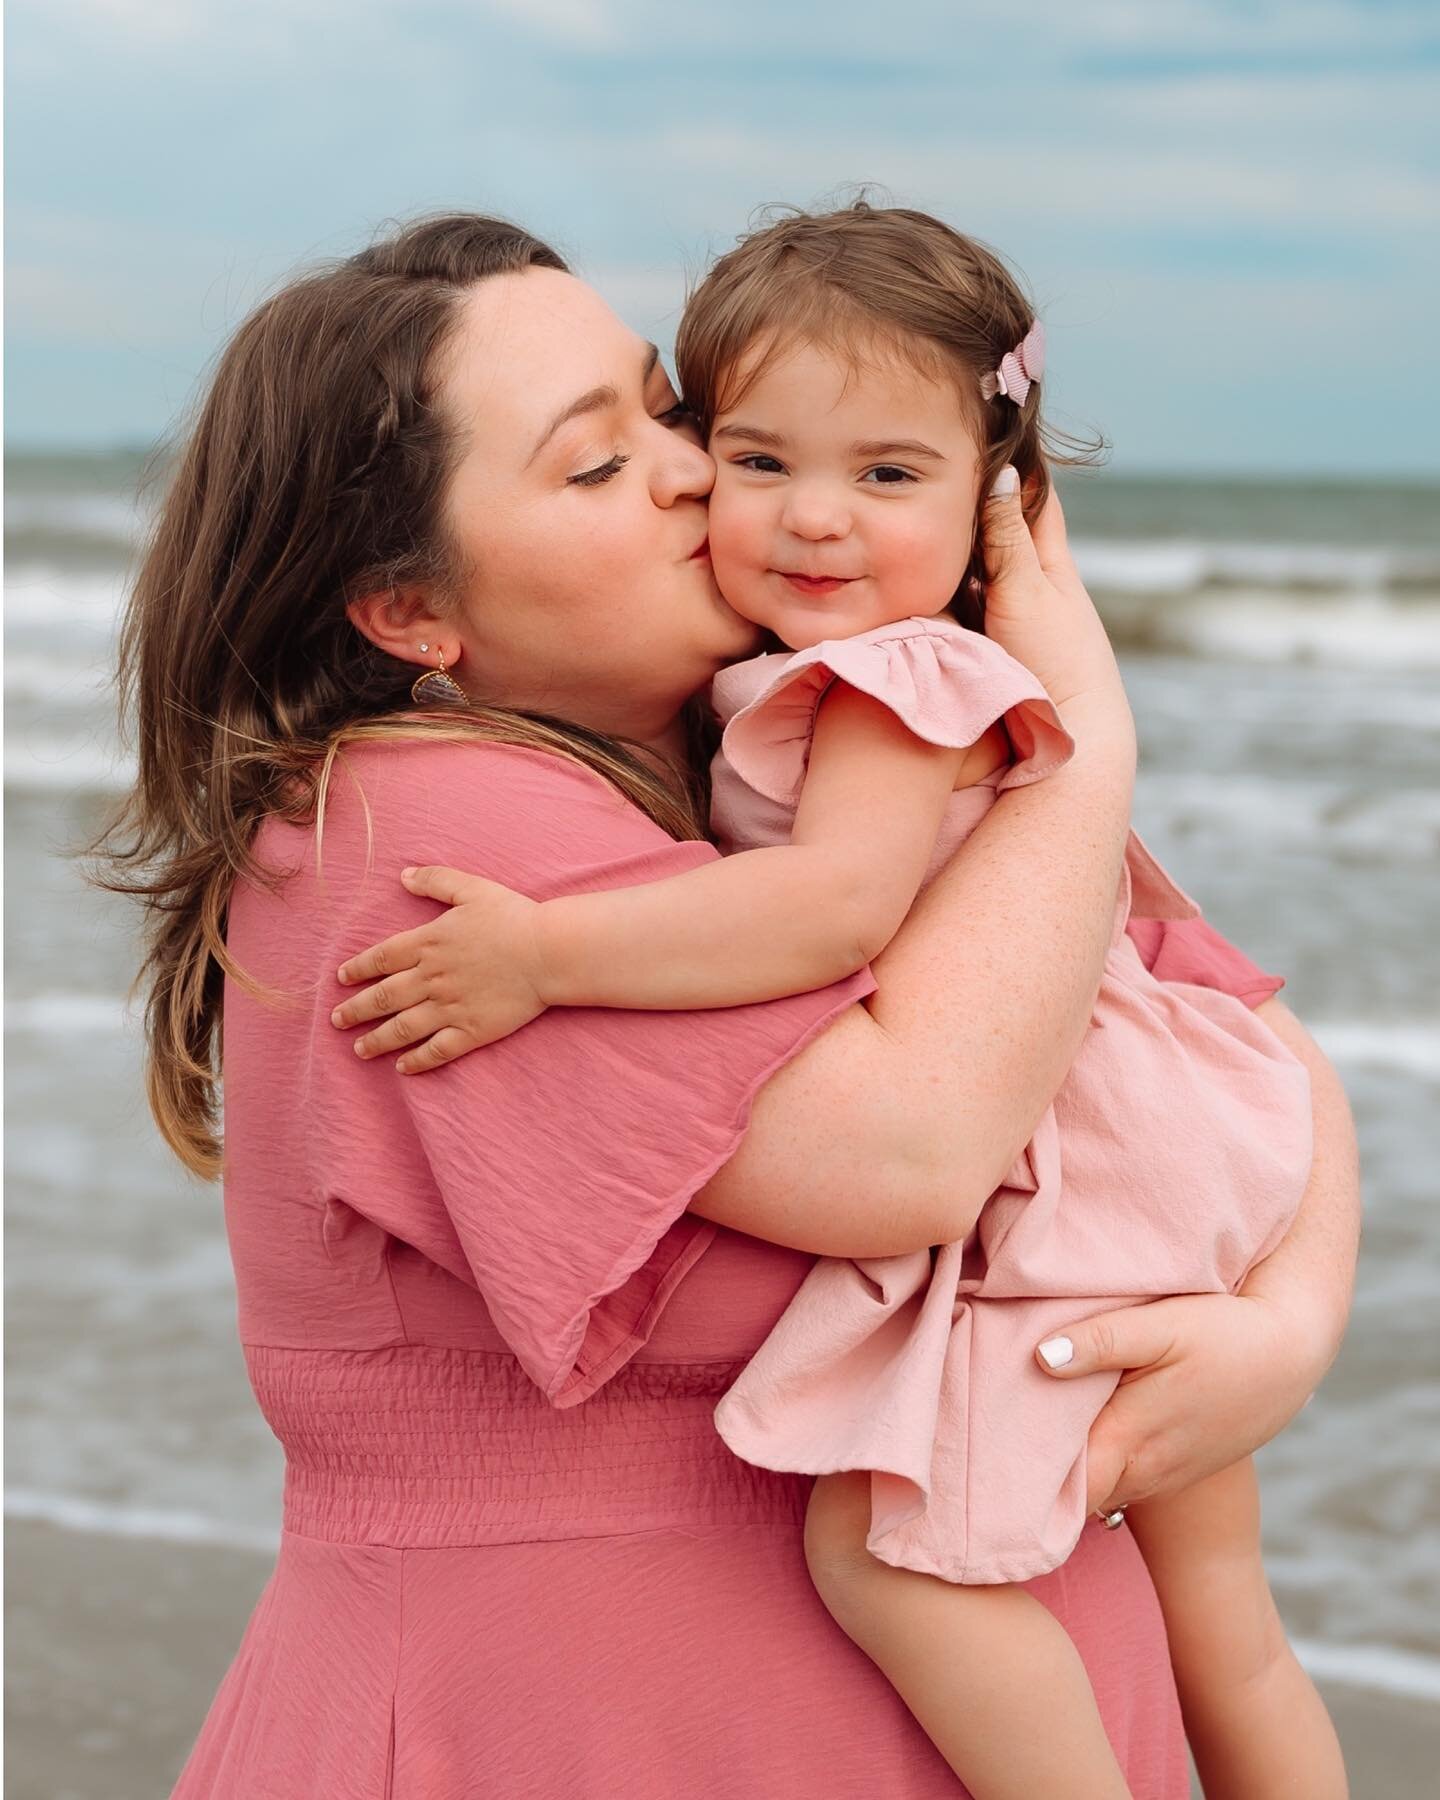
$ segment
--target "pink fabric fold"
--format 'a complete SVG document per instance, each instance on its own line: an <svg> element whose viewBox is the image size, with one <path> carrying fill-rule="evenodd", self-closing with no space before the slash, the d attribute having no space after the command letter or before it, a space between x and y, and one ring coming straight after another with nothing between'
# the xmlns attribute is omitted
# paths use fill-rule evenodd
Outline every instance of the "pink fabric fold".
<svg viewBox="0 0 1440 1800"><path fill-rule="evenodd" d="M1232 994L1155 979L1124 930L1132 916L1193 921L1199 909L1132 834L1093 1026L1062 1090L966 1239L898 1258L821 1260L715 1411L716 1429L736 1455L777 1472L871 1471L870 1551L882 1561L964 1583L1024 1582L1065 1562L1085 1525L1086 1435L1119 1379L1107 1373L1058 1382L1038 1369L1033 1348L1049 1330L1119 1305L1175 1293L1231 1291L1280 1240L1299 1206L1311 1159L1308 1077L1302 1065ZM905 621L853 640L731 668L716 696L726 728L715 771L716 831L731 848L786 841L809 747L803 728L830 679L856 680L930 741L966 743L1001 716L1034 780L1056 764L1036 683L994 644L946 620ZM1014 771L997 782L955 794L927 880L982 818Z"/></svg>

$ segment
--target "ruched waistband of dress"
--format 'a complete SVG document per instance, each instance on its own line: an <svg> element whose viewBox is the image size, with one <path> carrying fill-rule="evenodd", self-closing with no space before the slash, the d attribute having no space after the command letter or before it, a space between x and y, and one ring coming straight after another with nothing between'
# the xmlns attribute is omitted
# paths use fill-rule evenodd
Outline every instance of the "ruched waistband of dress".
<svg viewBox="0 0 1440 1800"><path fill-rule="evenodd" d="M335 1542L434 1547L533 1542L770 1522L800 1528L813 1478L758 1469L734 1456L714 1430L713 1409L744 1363L629 1364L588 1401L566 1410L552 1409L513 1356L489 1351L413 1346L370 1351L314 1351L246 1345L250 1377L263 1412L286 1451L284 1526L290 1533Z"/></svg>

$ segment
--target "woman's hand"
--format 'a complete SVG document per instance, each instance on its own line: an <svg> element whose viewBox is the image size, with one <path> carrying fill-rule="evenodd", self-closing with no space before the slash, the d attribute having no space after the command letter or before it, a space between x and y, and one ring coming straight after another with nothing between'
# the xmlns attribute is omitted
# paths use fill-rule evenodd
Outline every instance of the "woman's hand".
<svg viewBox="0 0 1440 1800"><path fill-rule="evenodd" d="M1133 723L1109 639L1070 555L1061 503L1053 487L1033 527L1026 522L1016 471L1008 467L1002 471L983 509L983 542L986 565L986 633L1038 677L1077 738L1101 730L1133 748Z"/></svg>
<svg viewBox="0 0 1440 1800"><path fill-rule="evenodd" d="M1089 1504L1109 1509L1156 1495L1171 1494L1240 1459L1277 1434L1309 1400L1339 1351L1351 1303L1361 1220L1360 1174L1353 1121L1342 1085L1332 1066L1293 1014L1273 997L1255 1012L1309 1069L1315 1144L1310 1175L1295 1218L1281 1243L1247 1273L1237 1293L1171 1297L1094 1316L1045 1341L1069 1341L1071 1356L1055 1367L1041 1354L1039 1364L1058 1380L1100 1369L1122 1370L1120 1385L1092 1426L1089 1442Z"/></svg>
<svg viewBox="0 0 1440 1800"><path fill-rule="evenodd" d="M1071 1346L1070 1360L1053 1368L1042 1354L1039 1365L1058 1380L1105 1369L1122 1370L1119 1386L1090 1429L1087 1508L1105 1510L1179 1491L1243 1458L1276 1435L1310 1398L1335 1352L1296 1314L1273 1298L1238 1294L1207 1294L1170 1297L1092 1317L1046 1339L1047 1346Z"/></svg>
<svg viewBox="0 0 1440 1800"><path fill-rule="evenodd" d="M356 1054L368 1059L400 1048L406 1052L396 1069L407 1074L435 1068L473 1049L508 1036L546 1009L544 970L536 926L539 904L492 881L441 866L403 870L401 880L411 893L441 901L451 909L422 926L387 939L345 962L337 976L345 984L384 978L335 1010L331 1022L341 1029L386 1017L386 1024L356 1041Z"/></svg>

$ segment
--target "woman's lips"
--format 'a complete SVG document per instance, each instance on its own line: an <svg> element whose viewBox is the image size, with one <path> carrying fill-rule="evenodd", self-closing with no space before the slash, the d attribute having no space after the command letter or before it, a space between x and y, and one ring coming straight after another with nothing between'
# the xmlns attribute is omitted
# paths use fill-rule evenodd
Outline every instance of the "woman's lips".
<svg viewBox="0 0 1440 1800"><path fill-rule="evenodd" d="M708 558L709 554L709 541L707 536L693 552L688 560L696 560L702 558Z"/></svg>
<svg viewBox="0 0 1440 1800"><path fill-rule="evenodd" d="M811 597L825 596L836 591L856 578L847 578L828 576L814 576L782 571L775 571L801 593Z"/></svg>

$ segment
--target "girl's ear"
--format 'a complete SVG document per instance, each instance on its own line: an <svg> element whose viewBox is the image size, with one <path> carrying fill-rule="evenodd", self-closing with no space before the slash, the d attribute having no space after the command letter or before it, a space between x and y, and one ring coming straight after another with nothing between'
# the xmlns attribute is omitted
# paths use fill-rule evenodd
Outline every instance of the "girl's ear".
<svg viewBox="0 0 1440 1800"><path fill-rule="evenodd" d="M442 656L446 665L455 665L460 659L459 640L451 622L441 620L430 608L429 596L420 588L384 589L349 602L345 611L356 629L385 653L400 660L434 668Z"/></svg>

